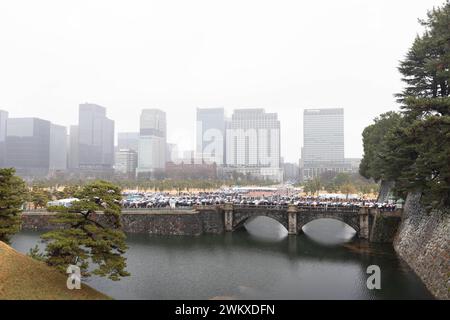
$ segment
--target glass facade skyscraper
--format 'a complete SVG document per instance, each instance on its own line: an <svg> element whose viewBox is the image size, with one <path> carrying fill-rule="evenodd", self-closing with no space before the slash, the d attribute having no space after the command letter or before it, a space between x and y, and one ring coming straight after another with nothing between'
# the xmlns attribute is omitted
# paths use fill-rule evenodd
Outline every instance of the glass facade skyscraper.
<svg viewBox="0 0 450 320"><path fill-rule="evenodd" d="M60 171L65 171L67 168L67 145L68 141L67 136L67 127L58 125L51 124L50 129L50 159L49 168L51 172Z"/></svg>
<svg viewBox="0 0 450 320"><path fill-rule="evenodd" d="M86 104L79 104L79 113L78 136L79 147L78 151L79 157L79 168L89 170L99 171L106 170L112 170L114 162L114 121L107 118L106 115L106 109L100 105L86 103Z"/></svg>
<svg viewBox="0 0 450 320"><path fill-rule="evenodd" d="M48 174L50 166L50 140L51 122L36 118L9 118L7 122L6 141L6 152L5 167L15 167L18 174L27 176L31 175L36 176L42 176Z"/></svg>
<svg viewBox="0 0 450 320"><path fill-rule="evenodd" d="M225 113L223 108L197 108L197 119L196 150L197 154L203 161L214 162L218 165L223 165L225 161Z"/></svg>

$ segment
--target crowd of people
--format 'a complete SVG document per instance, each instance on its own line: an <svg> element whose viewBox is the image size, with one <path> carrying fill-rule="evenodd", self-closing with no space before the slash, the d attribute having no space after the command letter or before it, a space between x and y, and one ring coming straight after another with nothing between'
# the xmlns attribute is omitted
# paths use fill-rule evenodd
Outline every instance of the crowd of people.
<svg viewBox="0 0 450 320"><path fill-rule="evenodd" d="M325 197L321 196L317 197L294 195L289 196L277 194L257 196L252 196L239 192L234 192L230 190L222 190L215 192L202 192L194 194L184 194L177 196L170 195L166 193L125 193L122 202L123 208L148 208L188 208L196 206L220 205L227 203L243 206L277 206L281 207L293 204L299 207L308 207L359 208L364 207L375 208L379 208L385 211L393 211L397 208L396 204L384 202L380 203L373 199L338 197Z"/></svg>

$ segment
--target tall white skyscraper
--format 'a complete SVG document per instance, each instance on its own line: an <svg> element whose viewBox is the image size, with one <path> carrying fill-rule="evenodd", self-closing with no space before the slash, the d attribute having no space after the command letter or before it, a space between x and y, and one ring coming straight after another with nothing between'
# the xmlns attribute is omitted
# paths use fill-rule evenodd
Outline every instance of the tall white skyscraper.
<svg viewBox="0 0 450 320"><path fill-rule="evenodd" d="M327 171L340 172L349 171L349 166L344 157L344 109L340 108L329 108L327 109L308 109L304 110L303 125L303 139L304 139L302 151L302 166L303 180L311 179Z"/></svg>
<svg viewBox="0 0 450 320"><path fill-rule="evenodd" d="M138 167L136 171L137 175L148 174L152 174L163 171L165 170L166 158L166 113L158 109L144 109L141 114L140 121L139 147L138 156Z"/></svg>
<svg viewBox="0 0 450 320"><path fill-rule="evenodd" d="M229 169L252 175L258 178L278 181L282 181L283 175L280 166L280 123L276 113L267 113L262 109L236 109L232 115L231 122L227 125L226 136L226 164Z"/></svg>
<svg viewBox="0 0 450 320"><path fill-rule="evenodd" d="M304 123L303 128L304 144L302 157L305 162L326 161L340 161L344 160L344 110L341 108L334 108L332 109L308 109L304 110Z"/></svg>

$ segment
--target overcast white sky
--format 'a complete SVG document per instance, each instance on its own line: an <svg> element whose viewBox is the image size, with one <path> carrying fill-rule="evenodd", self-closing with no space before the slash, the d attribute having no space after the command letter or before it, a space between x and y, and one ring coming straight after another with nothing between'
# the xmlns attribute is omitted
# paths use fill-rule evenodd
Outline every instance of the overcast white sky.
<svg viewBox="0 0 450 320"><path fill-rule="evenodd" d="M195 133L195 107L224 106L230 115L234 107L259 107L278 112L282 130L282 155L289 161L298 161L302 141L302 112L304 108L345 107L345 152L347 157L362 156L361 133L377 114L398 108L392 95L403 87L396 67L421 29L416 19L425 17L427 9L443 4L444 0L323 0L319 1L209 0L171 0L149 1L80 0L74 1L48 0L0 1L0 108L9 111L11 117L36 116L63 125L77 124L78 103L91 102L107 107L109 117L116 121L116 131L137 131L141 108L161 108L168 113L168 140L179 144L181 149L193 148Z"/></svg>

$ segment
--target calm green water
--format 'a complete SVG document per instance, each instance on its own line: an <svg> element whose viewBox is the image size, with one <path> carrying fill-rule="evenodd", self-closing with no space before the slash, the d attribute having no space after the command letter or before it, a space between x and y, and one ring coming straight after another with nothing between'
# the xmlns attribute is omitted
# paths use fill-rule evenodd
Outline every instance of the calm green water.
<svg viewBox="0 0 450 320"><path fill-rule="evenodd" d="M305 227L305 234L296 237L287 236L286 230L273 220L260 217L247 224L246 229L231 234L219 235L205 235L197 237L134 235L128 235L129 249L127 253L129 277L117 282L96 278L89 279L85 283L117 299L208 299L215 298L252 299L428 299L433 298L418 278L408 266L397 257L391 245L372 245L352 238L354 231L343 223L325 219L312 222ZM13 238L13 247L22 252L26 252L39 242L39 232L22 232ZM369 290L366 285L367 275L366 270L369 265L378 265L381 269L381 290Z"/></svg>

